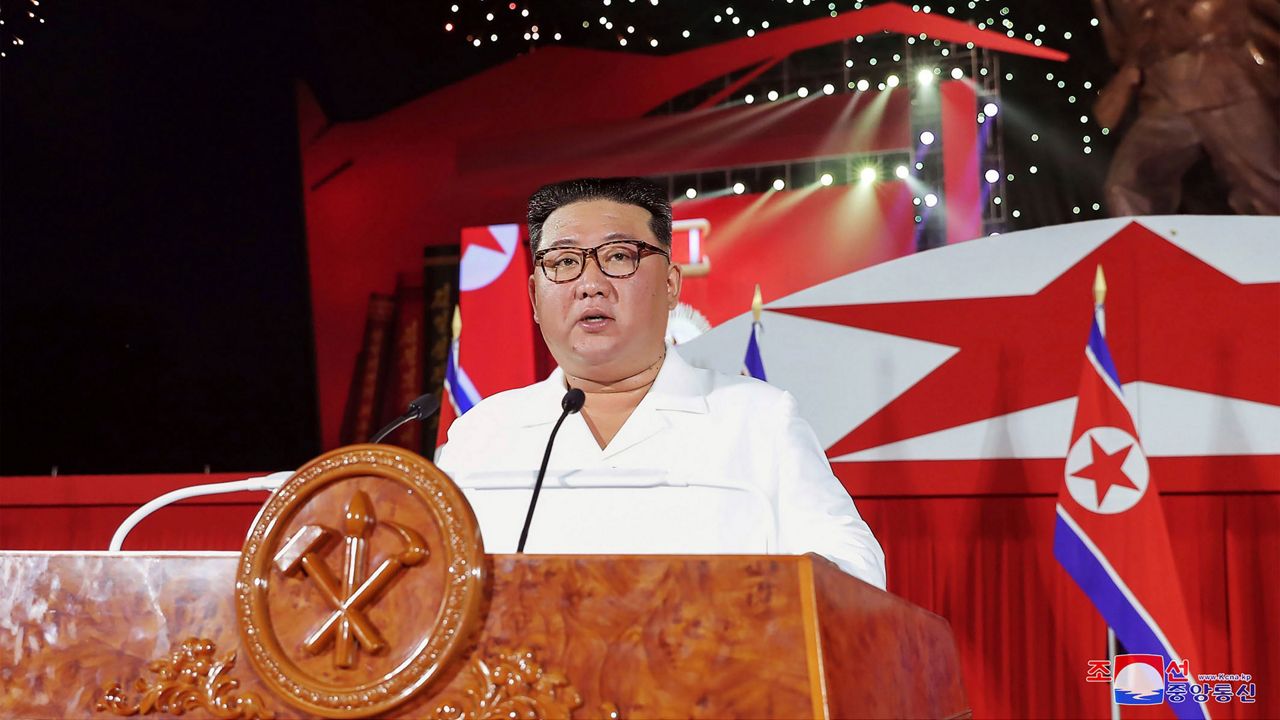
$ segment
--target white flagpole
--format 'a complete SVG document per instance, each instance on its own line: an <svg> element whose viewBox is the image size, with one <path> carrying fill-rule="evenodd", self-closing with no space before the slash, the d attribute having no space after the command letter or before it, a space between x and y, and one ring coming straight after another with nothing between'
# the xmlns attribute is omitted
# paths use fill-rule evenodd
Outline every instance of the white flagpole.
<svg viewBox="0 0 1280 720"><path fill-rule="evenodd" d="M1113 628L1107 627L1107 655L1111 663L1113 676L1110 701L1111 715L1112 720L1120 720L1120 706L1116 702L1113 688L1115 680L1114 673L1114 659L1117 653L1116 637Z"/></svg>
<svg viewBox="0 0 1280 720"><path fill-rule="evenodd" d="M1105 338L1106 331L1104 302L1107 288L1102 267L1099 263L1096 271L1093 289L1095 304L1095 319L1101 332ZM1114 630L1108 625L1106 637L1107 657L1111 664L1113 677L1109 702L1111 711L1110 715L1112 720L1120 720L1120 705L1115 701L1114 686L1115 679L1114 672L1114 659L1117 653L1117 642Z"/></svg>

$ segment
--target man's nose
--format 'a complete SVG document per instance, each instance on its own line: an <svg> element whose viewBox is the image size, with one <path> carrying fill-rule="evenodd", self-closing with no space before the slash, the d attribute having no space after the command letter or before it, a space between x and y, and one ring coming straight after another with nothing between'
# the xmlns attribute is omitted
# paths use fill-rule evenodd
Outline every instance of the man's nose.
<svg viewBox="0 0 1280 720"><path fill-rule="evenodd" d="M610 278L604 274L599 264L598 258L593 253L590 257L586 258L582 273L578 280L578 290L582 297L606 294L610 285Z"/></svg>

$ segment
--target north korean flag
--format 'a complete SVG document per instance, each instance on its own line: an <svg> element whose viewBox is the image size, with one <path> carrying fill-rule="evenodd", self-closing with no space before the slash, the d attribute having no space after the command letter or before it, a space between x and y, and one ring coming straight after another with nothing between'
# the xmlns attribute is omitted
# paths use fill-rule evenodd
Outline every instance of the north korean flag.
<svg viewBox="0 0 1280 720"><path fill-rule="evenodd" d="M443 404L438 428L437 445L445 444L451 422L484 398L506 390L526 386L536 380L535 332L529 308L528 289L531 261L522 225L513 224L463 228L461 235L461 257L459 277L459 318L446 367L444 392L449 401Z"/></svg>
<svg viewBox="0 0 1280 720"><path fill-rule="evenodd" d="M1113 629L1126 652L1159 655L1174 663L1196 656L1188 615L1159 495L1104 336L1102 310L1099 306L1090 330L1078 390L1078 402L1058 501L1054 543L1055 556ZM1204 704L1187 702L1172 705L1181 718L1208 718Z"/></svg>

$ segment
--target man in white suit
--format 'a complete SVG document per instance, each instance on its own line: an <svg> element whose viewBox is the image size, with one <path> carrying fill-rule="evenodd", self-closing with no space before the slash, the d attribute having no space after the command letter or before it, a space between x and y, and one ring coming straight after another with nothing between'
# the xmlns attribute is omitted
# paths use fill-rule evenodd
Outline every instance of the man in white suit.
<svg viewBox="0 0 1280 720"><path fill-rule="evenodd" d="M569 416L558 433L528 538L527 551L541 553L717 554L738 553L823 554L851 574L883 589L885 577L883 551L831 469L821 447L790 394L757 380L693 368L665 345L666 320L679 298L682 271L670 260L671 206L662 187L641 178L578 179L544 186L530 198L528 219L535 266L528 285L534 317L559 367L547 380L485 399L453 423L437 462L463 489L475 509L489 552L513 552L548 438L568 389L582 389L586 398L581 413Z"/></svg>

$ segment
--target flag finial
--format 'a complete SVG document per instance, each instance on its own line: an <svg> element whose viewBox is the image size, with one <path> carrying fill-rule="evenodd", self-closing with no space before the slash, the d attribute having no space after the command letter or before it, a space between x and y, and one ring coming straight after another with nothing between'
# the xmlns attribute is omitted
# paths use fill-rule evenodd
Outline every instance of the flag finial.
<svg viewBox="0 0 1280 720"><path fill-rule="evenodd" d="M761 289L759 284L756 283L751 307L753 318L753 322L759 323L761 319L762 315L763 306Z"/></svg>
<svg viewBox="0 0 1280 720"><path fill-rule="evenodd" d="M462 328L462 322L459 305L455 305L455 307L452 319L452 339L457 340L460 336Z"/></svg>
<svg viewBox="0 0 1280 720"><path fill-rule="evenodd" d="M1100 263L1097 267L1095 277L1093 288L1093 292L1096 306L1103 306L1107 290L1105 278L1102 266Z"/></svg>

